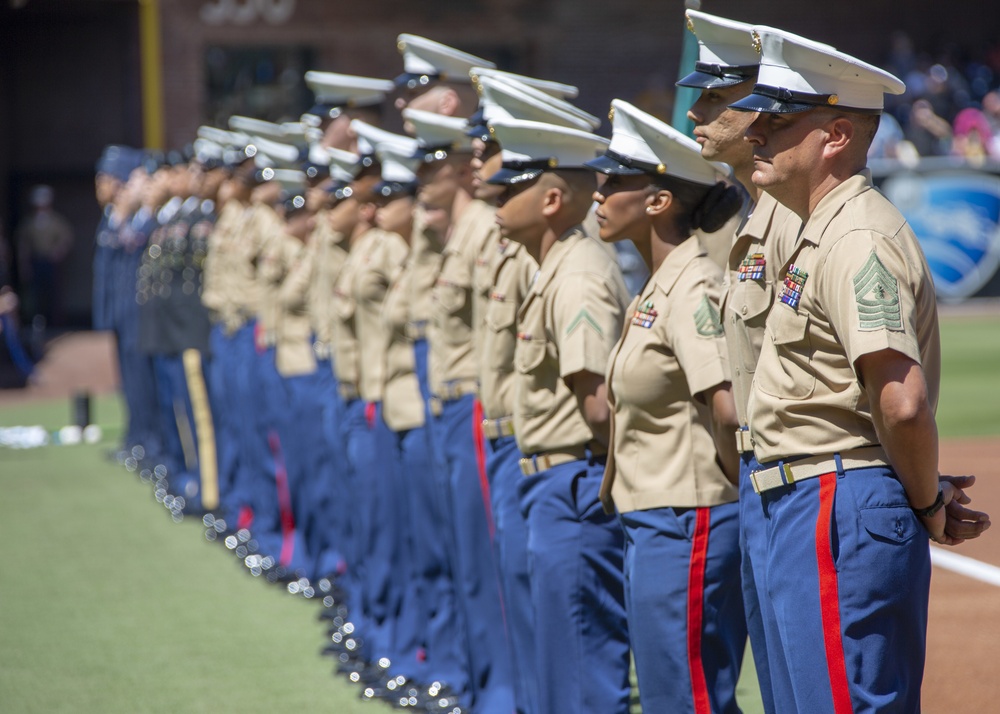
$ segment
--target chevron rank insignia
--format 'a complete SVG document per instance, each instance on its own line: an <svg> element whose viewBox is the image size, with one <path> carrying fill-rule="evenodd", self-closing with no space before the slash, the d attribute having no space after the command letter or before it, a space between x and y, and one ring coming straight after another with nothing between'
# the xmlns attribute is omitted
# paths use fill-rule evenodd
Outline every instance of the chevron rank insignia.
<svg viewBox="0 0 1000 714"><path fill-rule="evenodd" d="M704 295L699 305L694 314L694 319L697 332L701 336L712 337L723 334L723 329L718 309L711 301L707 295Z"/></svg>
<svg viewBox="0 0 1000 714"><path fill-rule="evenodd" d="M766 259L762 253L754 253L743 260L739 268L738 279L741 282L748 280L758 280L763 278L766 265Z"/></svg>
<svg viewBox="0 0 1000 714"><path fill-rule="evenodd" d="M653 302L648 300L638 306L631 319L631 325L646 328L650 328L659 314L654 308Z"/></svg>
<svg viewBox="0 0 1000 714"><path fill-rule="evenodd" d="M568 336L579 327L582 326L591 328L603 337L603 331L599 325L586 308L582 308L566 329L564 333Z"/></svg>
<svg viewBox="0 0 1000 714"><path fill-rule="evenodd" d="M858 312L860 331L870 331L882 329L901 330L902 326L898 282L872 250L866 262L854 277L853 281Z"/></svg>
<svg viewBox="0 0 1000 714"><path fill-rule="evenodd" d="M797 309L801 298L802 292L808 276L807 272L793 265L789 265L782 287L780 295L780 301L794 309Z"/></svg>

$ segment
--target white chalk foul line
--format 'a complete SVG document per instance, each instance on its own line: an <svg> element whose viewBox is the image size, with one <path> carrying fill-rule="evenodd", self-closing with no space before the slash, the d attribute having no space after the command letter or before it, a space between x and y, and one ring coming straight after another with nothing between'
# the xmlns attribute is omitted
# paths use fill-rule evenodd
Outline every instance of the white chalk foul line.
<svg viewBox="0 0 1000 714"><path fill-rule="evenodd" d="M953 552L941 547L932 546L930 552L932 564L940 567L992 585L1000 587L1000 568Z"/></svg>

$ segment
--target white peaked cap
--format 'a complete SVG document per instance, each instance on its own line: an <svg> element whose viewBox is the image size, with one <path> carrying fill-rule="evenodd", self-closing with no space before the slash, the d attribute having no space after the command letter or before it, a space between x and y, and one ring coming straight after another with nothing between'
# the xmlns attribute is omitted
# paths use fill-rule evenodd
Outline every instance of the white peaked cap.
<svg viewBox="0 0 1000 714"><path fill-rule="evenodd" d="M208 126L200 126L197 131L197 137L205 140L210 141L225 147L236 147L241 148L245 146L249 143L249 138L244 134L237 132L232 132Z"/></svg>
<svg viewBox="0 0 1000 714"><path fill-rule="evenodd" d="M300 162L300 152L298 148L292 145L266 139L262 137L252 137L253 144L257 147L258 155L262 153L268 156L273 161L273 166L291 169L297 167Z"/></svg>
<svg viewBox="0 0 1000 714"><path fill-rule="evenodd" d="M253 136L258 136L277 141L285 141L285 133L279 124L274 123L238 115L234 115L229 118L229 125L231 129Z"/></svg>
<svg viewBox="0 0 1000 714"><path fill-rule="evenodd" d="M373 154L377 152L377 145L381 143L396 142L400 143L415 142L411 137L390 132L358 119L353 119L351 123L351 128L357 136L359 148L363 154Z"/></svg>
<svg viewBox="0 0 1000 714"><path fill-rule="evenodd" d="M312 70L305 73L305 82L315 96L316 103L338 107L371 106L381 103L389 92L393 91L395 85L391 80L387 80Z"/></svg>
<svg viewBox="0 0 1000 714"><path fill-rule="evenodd" d="M479 92L484 121L488 124L495 119L510 118L536 121L577 128L586 131L593 131L601 125L600 119L583 111L564 100L558 99L512 79L497 77L481 76L477 88Z"/></svg>
<svg viewBox="0 0 1000 714"><path fill-rule="evenodd" d="M300 193L306 188L306 177L305 173L299 170L277 168L272 170L272 175L269 180L277 181L281 186L283 190L289 193Z"/></svg>
<svg viewBox="0 0 1000 714"><path fill-rule="evenodd" d="M360 166L360 156L352 152L342 150L330 147L326 147L326 151L330 157L330 170L331 176L334 180L344 182L349 182L354 179Z"/></svg>
<svg viewBox="0 0 1000 714"><path fill-rule="evenodd" d="M753 44L751 35L752 25L694 10L686 10L686 16L689 30L697 36L699 48L699 61L731 67L747 65L755 65L759 63L759 56Z"/></svg>
<svg viewBox="0 0 1000 714"><path fill-rule="evenodd" d="M588 162L605 150L609 143L607 139L578 129L529 120L497 119L492 125L493 132L502 148L503 168L488 179L488 183L507 184L535 178L545 170L584 168Z"/></svg>
<svg viewBox="0 0 1000 714"><path fill-rule="evenodd" d="M328 166L331 162L331 157L327 150L315 142L310 145L308 153L308 162L320 166Z"/></svg>
<svg viewBox="0 0 1000 714"><path fill-rule="evenodd" d="M702 158L700 147L694 140L662 121L619 99L615 99L610 106L613 126L611 143L604 155L587 163L592 168L605 174L634 175L641 174L670 176L705 185L712 185L728 174L728 169L725 164L710 162Z"/></svg>
<svg viewBox="0 0 1000 714"><path fill-rule="evenodd" d="M469 72L473 85L478 84L482 78L487 77L498 79L513 80L525 84L550 96L562 99L570 99L578 97L579 89L575 86L561 83L517 74L501 70L484 67L474 67Z"/></svg>
<svg viewBox="0 0 1000 714"><path fill-rule="evenodd" d="M784 113L803 111L819 106L837 106L842 108L877 113L884 108L884 93L901 94L905 91L905 84L892 74L825 45L794 34L768 27L756 26L754 30L761 50L760 69L756 85L751 95L733 104L733 108L754 111Z"/></svg>
<svg viewBox="0 0 1000 714"><path fill-rule="evenodd" d="M225 153L225 149L223 145L211 140L198 137L193 144L193 148L196 156L199 161L204 161L210 159L223 160Z"/></svg>
<svg viewBox="0 0 1000 714"><path fill-rule="evenodd" d="M293 143L297 145L304 145L322 138L322 131L304 122L285 122L280 125L285 135L285 143Z"/></svg>
<svg viewBox="0 0 1000 714"><path fill-rule="evenodd" d="M456 151L471 150L471 140L467 135L468 124L465 118L447 116L431 112L407 108L402 113L404 119L412 123L415 129L415 134L421 148L433 150L440 149L446 153L449 150ZM444 158L443 155L436 158Z"/></svg>
<svg viewBox="0 0 1000 714"><path fill-rule="evenodd" d="M409 137L400 136L401 141L383 141L376 144L376 151L381 164L381 177L384 182L411 183L416 180L416 169L421 160L415 157L415 153L418 147L417 141Z"/></svg>
<svg viewBox="0 0 1000 714"><path fill-rule="evenodd" d="M462 82L469 80L469 72L474 67L494 68L495 64L487 60L420 36L408 34L400 34L397 40L397 47L403 58L404 74L396 79L396 85L405 85L408 81L416 80L415 86L427 84L429 80L438 79Z"/></svg>

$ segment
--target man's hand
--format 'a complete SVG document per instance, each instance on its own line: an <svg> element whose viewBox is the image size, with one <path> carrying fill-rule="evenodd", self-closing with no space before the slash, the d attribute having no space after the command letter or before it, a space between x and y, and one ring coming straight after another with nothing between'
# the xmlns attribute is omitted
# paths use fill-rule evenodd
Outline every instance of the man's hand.
<svg viewBox="0 0 1000 714"><path fill-rule="evenodd" d="M978 537L991 526L990 515L966 507L972 500L964 491L975 483L976 477L972 475L962 476L940 475L939 480L942 486L946 483L950 484L954 491L954 495L950 501L946 500L944 510L946 514L944 532L952 541L945 544L954 545Z"/></svg>

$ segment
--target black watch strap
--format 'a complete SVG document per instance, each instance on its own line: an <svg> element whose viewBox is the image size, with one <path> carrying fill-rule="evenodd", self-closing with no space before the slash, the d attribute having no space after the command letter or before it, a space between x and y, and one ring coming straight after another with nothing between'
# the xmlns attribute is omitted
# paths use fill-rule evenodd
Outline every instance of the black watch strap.
<svg viewBox="0 0 1000 714"><path fill-rule="evenodd" d="M913 510L918 517L927 518L934 516L944 505L943 491L939 489L937 496L933 504L928 507L920 509L914 508Z"/></svg>

